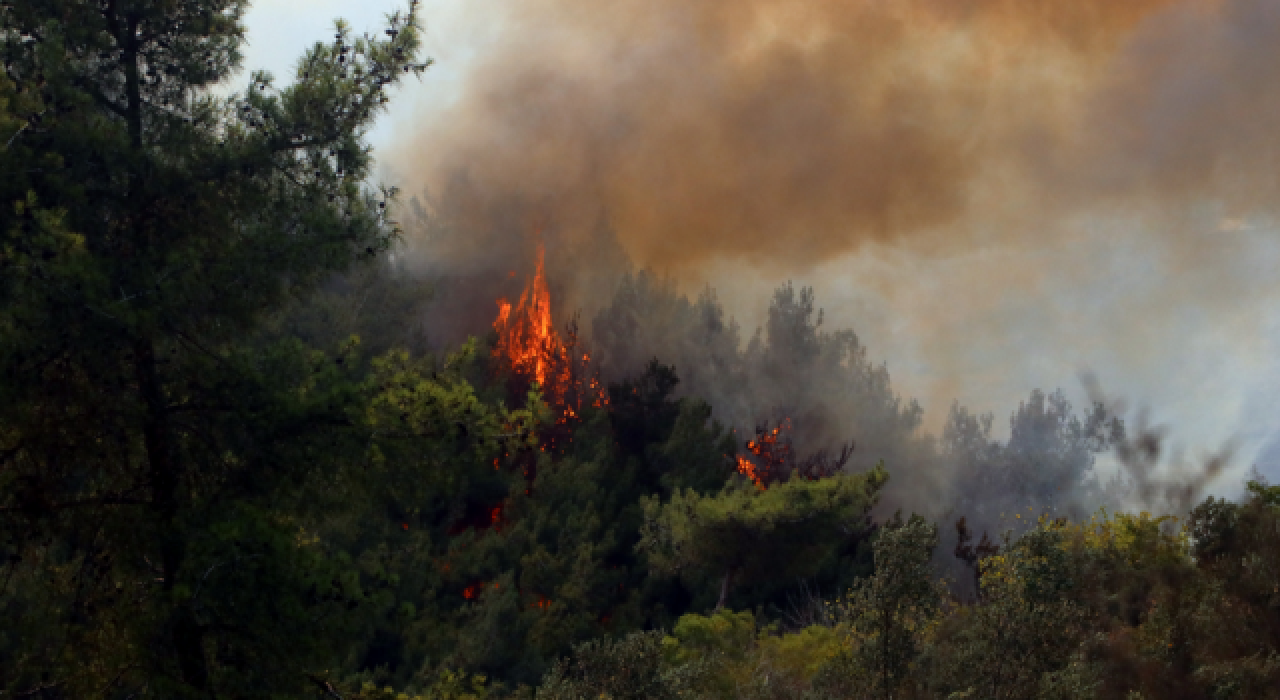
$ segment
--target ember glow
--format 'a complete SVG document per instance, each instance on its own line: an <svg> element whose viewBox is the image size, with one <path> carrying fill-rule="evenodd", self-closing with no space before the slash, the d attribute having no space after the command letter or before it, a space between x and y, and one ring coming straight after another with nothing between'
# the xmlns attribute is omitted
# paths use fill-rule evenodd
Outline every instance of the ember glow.
<svg viewBox="0 0 1280 700"><path fill-rule="evenodd" d="M739 473L747 477L761 490L765 490L771 484L788 479L795 475L810 480L832 475L842 470L852 454L854 444L850 443L841 448L839 456L832 457L823 449L802 460L797 458L791 435L792 425L789 418L785 418L775 427L770 430L767 423L757 426L754 439L745 442L746 455L739 455L736 459Z"/></svg>
<svg viewBox="0 0 1280 700"><path fill-rule="evenodd" d="M760 477L757 473L757 469L755 464L747 458L743 456L737 456L737 466L740 473L748 478L762 490L765 488Z"/></svg>
<svg viewBox="0 0 1280 700"><path fill-rule="evenodd" d="M767 429L767 424L757 428L755 439L747 441L745 448L755 459L741 455L737 457L738 471L749 478L760 490L764 490L773 477L784 476L788 465L793 461L791 457L793 450L790 439L784 434L784 430L790 431L790 419L784 419L778 426L771 430Z"/></svg>

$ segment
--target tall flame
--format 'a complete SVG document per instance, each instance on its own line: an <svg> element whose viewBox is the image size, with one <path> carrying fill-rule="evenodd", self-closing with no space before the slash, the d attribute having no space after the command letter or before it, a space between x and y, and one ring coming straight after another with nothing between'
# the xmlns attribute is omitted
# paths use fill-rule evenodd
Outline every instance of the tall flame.
<svg viewBox="0 0 1280 700"><path fill-rule="evenodd" d="M493 325L499 336L498 344L494 347L494 356L506 358L514 371L527 375L537 381L539 385L546 387L550 369L556 357L563 353L564 349L552 322L550 294L545 280L544 267L545 251L539 244L534 279L523 291L515 308L504 299L499 301L499 314Z"/></svg>
<svg viewBox="0 0 1280 700"><path fill-rule="evenodd" d="M558 424L565 424L578 417L585 403L600 407L607 405L607 395L596 376L589 371L590 355L580 349L575 322L568 324L564 337L556 329L552 320L551 301L544 270L545 249L539 244L534 275L514 306L504 299L498 301L499 311L493 325L499 337L493 351L493 357L511 371L512 377L522 380L513 385L523 392L522 382L536 382L548 404L556 411ZM560 441L553 436L545 436L550 446Z"/></svg>

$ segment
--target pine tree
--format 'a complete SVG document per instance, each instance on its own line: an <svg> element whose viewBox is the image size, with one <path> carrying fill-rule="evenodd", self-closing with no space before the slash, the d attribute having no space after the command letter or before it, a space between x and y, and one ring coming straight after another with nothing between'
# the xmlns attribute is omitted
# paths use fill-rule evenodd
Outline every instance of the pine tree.
<svg viewBox="0 0 1280 700"><path fill-rule="evenodd" d="M387 249L397 234L386 210L392 191L367 186L372 157L363 136L398 79L427 66L416 62L418 22L414 7L390 17L384 35L357 37L339 21L334 38L305 52L292 85L278 88L270 74L253 72L245 91L226 96L214 88L236 75L246 2L234 0L19 0L1 5L0 198L0 545L9 562L0 583L6 637L0 641L0 684L11 694L30 695L44 688L65 696L259 694L296 690L336 629L337 611L360 603L359 584L301 538L293 515L308 508L306 485L366 444L356 382L343 364L286 342L264 348L249 341L265 315L330 274Z"/></svg>
<svg viewBox="0 0 1280 700"><path fill-rule="evenodd" d="M645 518L639 546L657 571L718 576L720 585L717 609L724 607L734 586L749 581L772 580L793 580L813 574L833 550L867 532L869 520L867 516L887 478L887 472L880 466L861 474L841 474L814 481L794 477L762 491L744 478L731 479L720 493L704 496L690 489L675 493L666 504L655 498L645 501Z"/></svg>
<svg viewBox="0 0 1280 700"><path fill-rule="evenodd" d="M931 628L937 623L946 591L945 585L935 579L929 561L937 542L937 527L914 515L906 522L891 523L878 531L875 546L875 575L857 581L839 607L847 625L850 648L832 663L824 679L834 688L844 686L846 696L877 698L907 697L914 680L912 674Z"/></svg>

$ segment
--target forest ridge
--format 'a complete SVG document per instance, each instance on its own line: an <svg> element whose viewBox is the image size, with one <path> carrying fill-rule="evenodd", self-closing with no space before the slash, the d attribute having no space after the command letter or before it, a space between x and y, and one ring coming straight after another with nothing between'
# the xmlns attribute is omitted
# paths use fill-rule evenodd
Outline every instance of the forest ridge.
<svg viewBox="0 0 1280 700"><path fill-rule="evenodd" d="M229 0L19 0L1 3L0 139L0 698L761 698L1277 698L1280 676L1280 488L1253 479L1240 503L1203 497L1203 482L1222 467L1212 463L1197 480L1164 483L1151 476L1162 446L1154 432L1128 427L1098 401L1080 413L1060 393L1035 392L1011 415L1008 441L991 438L993 418L953 405L940 438L920 430L921 407L899 397L852 330L827 331L812 290L787 284L772 295L765 327L746 342L711 291L691 300L644 272L623 276L582 339L577 323L553 324L540 261L525 295L502 306L490 334L432 353L420 320L442 281L417 273L400 252L411 235L467 232L372 183L367 132L397 82L426 70L417 1L389 17L380 34L358 34L342 23L301 57L291 82L254 72L240 93L218 88L238 71L245 4ZM1113 453L1130 471L1104 483L1093 468L1099 454ZM1134 499L1160 506L1160 514L1117 510Z"/></svg>

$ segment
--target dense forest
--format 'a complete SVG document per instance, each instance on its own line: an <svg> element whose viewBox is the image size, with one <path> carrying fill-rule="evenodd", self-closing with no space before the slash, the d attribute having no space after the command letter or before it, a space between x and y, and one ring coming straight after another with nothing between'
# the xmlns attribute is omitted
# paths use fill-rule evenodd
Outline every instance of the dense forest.
<svg viewBox="0 0 1280 700"><path fill-rule="evenodd" d="M785 285L774 293L763 329L746 339L710 290L692 301L646 272L626 273L590 323L554 322L541 257L518 299L500 306L488 332L441 351L423 307L447 285L406 263L405 240L452 224L372 183L367 132L397 82L425 70L416 1L376 35L357 35L343 24L303 56L287 84L255 72L240 93L219 88L239 70L244 3L231 0L20 0L2 3L0 98L0 440L0 698L1123 698L1280 698L1280 488L1252 479L1240 503L1203 496L1212 465L1196 480L1158 481L1159 436L1127 426L1098 403L1078 413L1060 392L1035 392L1011 415L1008 441L992 439L993 418L953 405L940 438L922 432L920 407L899 397L853 331L826 331L812 290ZM1093 467L1104 452L1130 468L1104 483ZM1135 502L1160 512L1125 512Z"/></svg>

